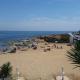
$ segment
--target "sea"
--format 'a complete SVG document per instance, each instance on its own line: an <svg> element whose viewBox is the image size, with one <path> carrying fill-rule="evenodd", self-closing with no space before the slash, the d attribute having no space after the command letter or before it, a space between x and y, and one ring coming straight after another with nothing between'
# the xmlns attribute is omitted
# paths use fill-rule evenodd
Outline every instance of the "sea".
<svg viewBox="0 0 80 80"><path fill-rule="evenodd" d="M0 48L4 48L7 47L7 43L10 41L12 41L16 40L14 41L19 40L30 39L34 37L41 36L49 35L54 34L60 34L69 33L73 31L0 31Z"/></svg>

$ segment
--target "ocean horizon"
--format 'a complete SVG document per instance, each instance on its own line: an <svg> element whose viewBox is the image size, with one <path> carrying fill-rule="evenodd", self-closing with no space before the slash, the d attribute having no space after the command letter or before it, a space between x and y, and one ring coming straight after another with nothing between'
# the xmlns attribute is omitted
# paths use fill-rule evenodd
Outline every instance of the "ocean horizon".
<svg viewBox="0 0 80 80"><path fill-rule="evenodd" d="M34 37L41 36L49 35L54 34L61 34L73 32L74 31L0 31L0 48L3 47L4 47L8 44L6 44L7 42L15 40L15 41L18 40L30 39Z"/></svg>

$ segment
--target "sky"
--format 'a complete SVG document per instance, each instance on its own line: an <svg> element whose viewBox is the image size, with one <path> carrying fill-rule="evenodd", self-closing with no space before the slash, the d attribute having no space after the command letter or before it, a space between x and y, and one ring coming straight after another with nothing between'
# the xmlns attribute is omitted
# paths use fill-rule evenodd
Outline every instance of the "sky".
<svg viewBox="0 0 80 80"><path fill-rule="evenodd" d="M0 30L4 30L17 31L75 31L80 30L80 0L0 0Z"/></svg>

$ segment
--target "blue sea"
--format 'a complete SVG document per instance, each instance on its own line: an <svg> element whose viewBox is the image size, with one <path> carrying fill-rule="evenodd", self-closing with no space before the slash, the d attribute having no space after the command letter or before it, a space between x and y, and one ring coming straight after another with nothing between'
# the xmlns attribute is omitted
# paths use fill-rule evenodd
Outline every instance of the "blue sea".
<svg viewBox="0 0 80 80"><path fill-rule="evenodd" d="M0 31L0 48L7 46L7 42L15 40L16 41L17 40L30 39L30 38L44 35L57 34L62 34L71 32L73 31Z"/></svg>

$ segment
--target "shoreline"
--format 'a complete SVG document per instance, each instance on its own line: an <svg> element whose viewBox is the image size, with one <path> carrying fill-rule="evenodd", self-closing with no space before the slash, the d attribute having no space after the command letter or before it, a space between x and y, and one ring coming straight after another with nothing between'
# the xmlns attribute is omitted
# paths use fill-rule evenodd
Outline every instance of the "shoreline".
<svg viewBox="0 0 80 80"><path fill-rule="evenodd" d="M13 41L9 41L7 44L7 46L6 46L1 49L0 48L1 53L5 54L8 53L14 53L18 50L26 51L28 48L32 48L36 49L39 42L40 43L45 43L46 46L48 43L66 43L70 45L71 47L71 44L69 44L69 38L70 38L69 34L50 34L52 35L41 36L33 37L30 39L26 39L15 41L17 40ZM54 45L54 46L58 48L58 47ZM63 46L59 47L62 48L62 47ZM46 51L46 50L47 49L43 50ZM48 47L48 49L49 49L49 48Z"/></svg>
<svg viewBox="0 0 80 80"><path fill-rule="evenodd" d="M54 34L55 35L55 34L65 34L65 33L68 33L73 31L36 31L36 32L35 31L2 31L0 36L1 38L0 39L3 42L6 42L6 41L9 42L10 41L11 42L11 41L21 41L21 40L25 40L25 39L31 39L31 38L39 37L39 36L47 36L47 35L51 35ZM3 47L5 44L3 44ZM20 33L20 32L22 32ZM1 35L3 35L1 36ZM8 39L8 38L10 38ZM5 41L5 40L7 40ZM28 33L27 33L28 32ZM36 33L37 32L37 33ZM14 34L15 33L15 34ZM6 34L6 35L5 34ZM12 34L12 35L11 35ZM23 36L22 36L23 35ZM14 36L15 36L15 37ZM32 37L31 37L32 36Z"/></svg>

